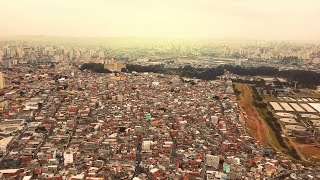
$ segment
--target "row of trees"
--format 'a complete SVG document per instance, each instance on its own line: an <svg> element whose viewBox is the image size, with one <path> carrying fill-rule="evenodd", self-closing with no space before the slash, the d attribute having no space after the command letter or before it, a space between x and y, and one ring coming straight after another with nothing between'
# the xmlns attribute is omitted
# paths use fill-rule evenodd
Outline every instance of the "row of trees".
<svg viewBox="0 0 320 180"><path fill-rule="evenodd" d="M254 98L253 105L257 107L259 111L259 113L263 113L264 118L268 125L273 131L274 132L277 139L277 140L282 147L288 150L288 153L293 157L298 160L301 160L300 156L299 156L296 151L292 146L291 148L287 146L287 145L284 141L283 137L281 136L282 132L281 126L278 121L276 117L274 117L273 113L267 108L267 104L264 102L262 97L256 88L257 87L252 86L251 89L253 93Z"/></svg>
<svg viewBox="0 0 320 180"><path fill-rule="evenodd" d="M159 73L170 74L179 75L184 77L195 78L206 80L213 80L217 78L217 76L219 76L223 75L224 71L223 67L221 66L214 68L207 69L201 68L196 68L189 65L183 67L175 68L166 68L162 65L152 65L148 66L134 65L128 64L126 69L130 72L134 71L139 72L150 72Z"/></svg>
<svg viewBox="0 0 320 180"><path fill-rule="evenodd" d="M224 65L223 68L235 74L245 76L265 76L280 77L285 78L291 81L298 81L298 82L302 87L313 88L320 85L320 74L316 72L311 71L299 70L291 70L281 71L277 68L261 66L262 67L244 67L228 65Z"/></svg>
<svg viewBox="0 0 320 180"><path fill-rule="evenodd" d="M183 67L175 68L165 68L164 65L156 65L144 66L138 65L128 64L126 69L121 70L127 72L131 72L133 71L140 72L150 72L159 73L180 75L181 76L206 80L214 80L219 76L223 75L225 69L226 70L237 75L248 76L265 76L280 77L285 78L291 81L298 81L299 85L303 87L310 88L315 88L320 85L320 74L316 72L311 71L299 70L293 70L281 71L277 68L269 67L261 66L263 67L245 67L229 65L223 65L213 68L196 68L189 65ZM110 71L104 68L103 64L97 63L87 63L82 65L81 70L87 69L99 73L110 73Z"/></svg>
<svg viewBox="0 0 320 180"><path fill-rule="evenodd" d="M167 72L163 65L156 65L144 66L132 64L127 64L127 71L132 72L132 71L139 72L148 72L161 73L165 73Z"/></svg>
<svg viewBox="0 0 320 180"><path fill-rule="evenodd" d="M187 77L193 77L206 80L212 80L219 76L223 74L225 70L238 75L247 76L267 76L280 77L285 78L291 81L297 81L303 87L311 88L315 88L320 85L320 74L316 72L311 71L299 70L291 70L281 71L277 68L269 67L261 66L263 67L245 67L229 65L223 65L213 68L196 68L189 65L184 67L176 68L163 68L165 67L160 65L152 66L128 65L127 66L128 71L147 72L164 73L168 73L175 74Z"/></svg>
<svg viewBox="0 0 320 180"><path fill-rule="evenodd" d="M110 73L112 72L107 69L105 69L103 64L101 63L85 63L81 66L80 70L90 70L97 73Z"/></svg>

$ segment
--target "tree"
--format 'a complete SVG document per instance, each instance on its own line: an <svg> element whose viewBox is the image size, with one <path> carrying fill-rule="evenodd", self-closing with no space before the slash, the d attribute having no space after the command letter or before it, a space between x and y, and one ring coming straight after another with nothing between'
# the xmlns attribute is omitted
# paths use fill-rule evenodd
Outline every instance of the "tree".
<svg viewBox="0 0 320 180"><path fill-rule="evenodd" d="M82 71L86 69L89 70L90 70L97 73L110 73L112 72L107 69L104 69L104 65L100 63L85 63L80 67L80 71L81 69Z"/></svg>
<svg viewBox="0 0 320 180"><path fill-rule="evenodd" d="M122 68L121 71L122 72L128 72L126 68Z"/></svg>

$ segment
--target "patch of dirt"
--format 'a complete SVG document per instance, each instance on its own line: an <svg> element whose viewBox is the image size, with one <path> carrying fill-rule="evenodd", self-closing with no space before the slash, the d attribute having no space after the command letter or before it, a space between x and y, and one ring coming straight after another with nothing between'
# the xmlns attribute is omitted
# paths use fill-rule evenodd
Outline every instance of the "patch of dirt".
<svg viewBox="0 0 320 180"><path fill-rule="evenodd" d="M244 123L246 128L247 128L249 134L258 141L258 143L265 145L268 144L267 138L264 135L264 130L262 125L262 121L254 112L252 105L253 96L250 89L247 84L240 84L236 83L236 87L240 92L241 90L240 99L238 102L241 112L241 118L244 119ZM244 115L243 111L244 112L246 113Z"/></svg>

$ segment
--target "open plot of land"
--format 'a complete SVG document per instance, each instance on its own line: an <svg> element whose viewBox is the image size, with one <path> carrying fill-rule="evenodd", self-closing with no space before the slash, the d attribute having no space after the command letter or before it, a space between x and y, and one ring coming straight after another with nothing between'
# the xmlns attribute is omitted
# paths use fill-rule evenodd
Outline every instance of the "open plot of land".
<svg viewBox="0 0 320 180"><path fill-rule="evenodd" d="M307 129L305 127L297 125L286 125L285 128L287 130L303 131L306 131Z"/></svg>
<svg viewBox="0 0 320 180"><path fill-rule="evenodd" d="M268 144L272 147L277 151L280 152L287 153L287 149L281 146L275 134L269 125L262 119L253 103L253 99L254 99L250 86L247 84L235 83L235 88L237 89L241 92L240 97L240 101L238 101L238 104L240 108L246 112L246 117L248 118L244 118L245 122L245 126L248 130L248 133L259 142L262 144Z"/></svg>
<svg viewBox="0 0 320 180"><path fill-rule="evenodd" d="M297 144L296 146L298 150L299 151L306 157L312 161L318 161L319 163L320 159L320 147L317 147L313 145L306 144L302 144L296 143Z"/></svg>
<svg viewBox="0 0 320 180"><path fill-rule="evenodd" d="M296 103L289 103L296 111L300 112L304 112L306 111L302 108Z"/></svg>
<svg viewBox="0 0 320 180"><path fill-rule="evenodd" d="M282 99L280 99L281 101L292 102L298 101L297 100L297 99L290 97L282 97Z"/></svg>
<svg viewBox="0 0 320 180"><path fill-rule="evenodd" d="M314 108L317 112L320 112L320 103L307 103Z"/></svg>
<svg viewBox="0 0 320 180"><path fill-rule="evenodd" d="M280 112L278 113L274 113L278 116L283 117L293 118L294 116L294 114L288 113L284 113Z"/></svg>
<svg viewBox="0 0 320 180"><path fill-rule="evenodd" d="M293 147L302 160L307 163L313 163L314 161L319 162L320 160L320 148L316 146L309 144L302 144L299 142L297 142L286 133L291 130L300 131L306 131L306 127L300 126L298 122L294 120L295 114L292 112L298 112L304 118L313 119L313 122L316 127L319 127L319 121L320 117L314 113L320 112L320 104L317 98L313 97L294 98L288 97L282 97L277 101L271 100L273 101L268 101L272 107L272 108L277 116L279 121L282 122L282 132L286 137L288 145ZM279 104L283 110L282 112L278 106Z"/></svg>
<svg viewBox="0 0 320 180"><path fill-rule="evenodd" d="M290 97L290 99L289 97L290 101L298 101L295 99Z"/></svg>
<svg viewBox="0 0 320 180"><path fill-rule="evenodd" d="M319 116L315 114L301 114L301 117L312 119L319 119L320 117L320 116Z"/></svg>
<svg viewBox="0 0 320 180"><path fill-rule="evenodd" d="M274 110L279 111L283 111L283 108L276 102L270 102L270 103Z"/></svg>
<svg viewBox="0 0 320 180"><path fill-rule="evenodd" d="M314 102L315 100L311 98L307 98L310 102Z"/></svg>
<svg viewBox="0 0 320 180"><path fill-rule="evenodd" d="M273 100L272 96L267 98L263 97L263 100L271 105L272 108L270 108L274 113L277 116L278 122L281 122L281 130L283 135L285 144L289 147L289 149L293 148L296 150L296 154L300 157L303 162L309 164L309 163L313 164L320 161L320 146L316 146L313 144L306 144L310 142L300 139L298 140L294 138L291 138L290 134L291 130L303 132L307 130L300 121L295 121L296 113L300 114L302 118L306 118L312 121L314 126L320 130L320 116L315 113L320 112L320 103L318 99L319 95L310 96L313 94L309 91L310 97L308 94L302 93L295 97L277 97L278 100ZM310 143L316 140L315 144L320 141L311 138ZM264 111L259 108L259 112ZM280 110L279 106L284 110Z"/></svg>
<svg viewBox="0 0 320 180"><path fill-rule="evenodd" d="M281 98L285 101L289 101L291 100L287 97L283 97Z"/></svg>
<svg viewBox="0 0 320 180"><path fill-rule="evenodd" d="M263 144L267 144L266 138L262 136L264 135L263 130L261 123L261 121L254 113L254 111L252 105L253 97L250 89L248 85L247 84L235 83L235 88L239 90L241 92L240 97L240 101L238 101L238 106L239 104L240 108L244 110L246 114L244 117L245 125L247 128L249 134L258 141Z"/></svg>
<svg viewBox="0 0 320 180"><path fill-rule="evenodd" d="M300 106L301 106L308 112L312 113L316 112L314 109L307 104L303 103L301 103Z"/></svg>
<svg viewBox="0 0 320 180"><path fill-rule="evenodd" d="M292 118L281 118L280 121L286 123L290 123L294 124L298 122L294 119Z"/></svg>
<svg viewBox="0 0 320 180"><path fill-rule="evenodd" d="M280 105L286 110L284 111L288 111L293 112L294 110L288 103L280 102Z"/></svg>
<svg viewBox="0 0 320 180"><path fill-rule="evenodd" d="M298 103L299 102L303 102L304 101L300 98L297 98Z"/></svg>
<svg viewBox="0 0 320 180"><path fill-rule="evenodd" d="M264 99L265 102L275 102L269 104L275 109L281 109L277 106L280 106L284 111L274 113L279 117L277 118L283 117L281 123L286 123L286 128L281 125L281 133L287 137L283 137L283 141L287 147L280 145L279 140L278 140L274 131L267 123L263 118L266 118L268 110L267 108L259 108L253 105L255 100L250 85L247 84L235 83L235 88L241 92L239 98L238 104L241 110L245 112L245 113L241 115L248 133L254 138L261 144L268 144L273 147L276 151L285 153L294 159L298 156L302 159L304 163L313 163L313 161L319 161L320 155L317 155L317 152L309 151L309 147L316 151L319 149L313 145L308 146L304 144L298 144L294 139L290 138L285 129L297 130L304 131L305 127L300 127L298 122L294 120L295 115L290 112L297 112L301 111L303 114L307 111L313 109L308 105L309 101L305 99L307 103L300 103L305 105L301 107L297 99L293 102L291 98L284 98L288 101L282 103L286 103L282 105L273 97L269 97L267 101ZM294 148L296 151L296 156L293 156L292 151Z"/></svg>

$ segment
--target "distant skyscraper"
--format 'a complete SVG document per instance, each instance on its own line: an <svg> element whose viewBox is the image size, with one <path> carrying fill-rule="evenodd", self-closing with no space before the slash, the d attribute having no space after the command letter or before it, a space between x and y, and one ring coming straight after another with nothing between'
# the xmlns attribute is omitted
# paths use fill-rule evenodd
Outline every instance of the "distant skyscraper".
<svg viewBox="0 0 320 180"><path fill-rule="evenodd" d="M105 55L103 51L99 52L99 58L103 58L101 59L105 58Z"/></svg>
<svg viewBox="0 0 320 180"><path fill-rule="evenodd" d="M5 86L5 80L4 75L1 71L0 74L0 89L3 89Z"/></svg>
<svg viewBox="0 0 320 180"><path fill-rule="evenodd" d="M49 56L53 56L54 55L54 51L53 47L49 47L48 50L48 54Z"/></svg>
<svg viewBox="0 0 320 180"><path fill-rule="evenodd" d="M73 56L73 51L70 51L69 56L69 60L73 60L74 54Z"/></svg>

